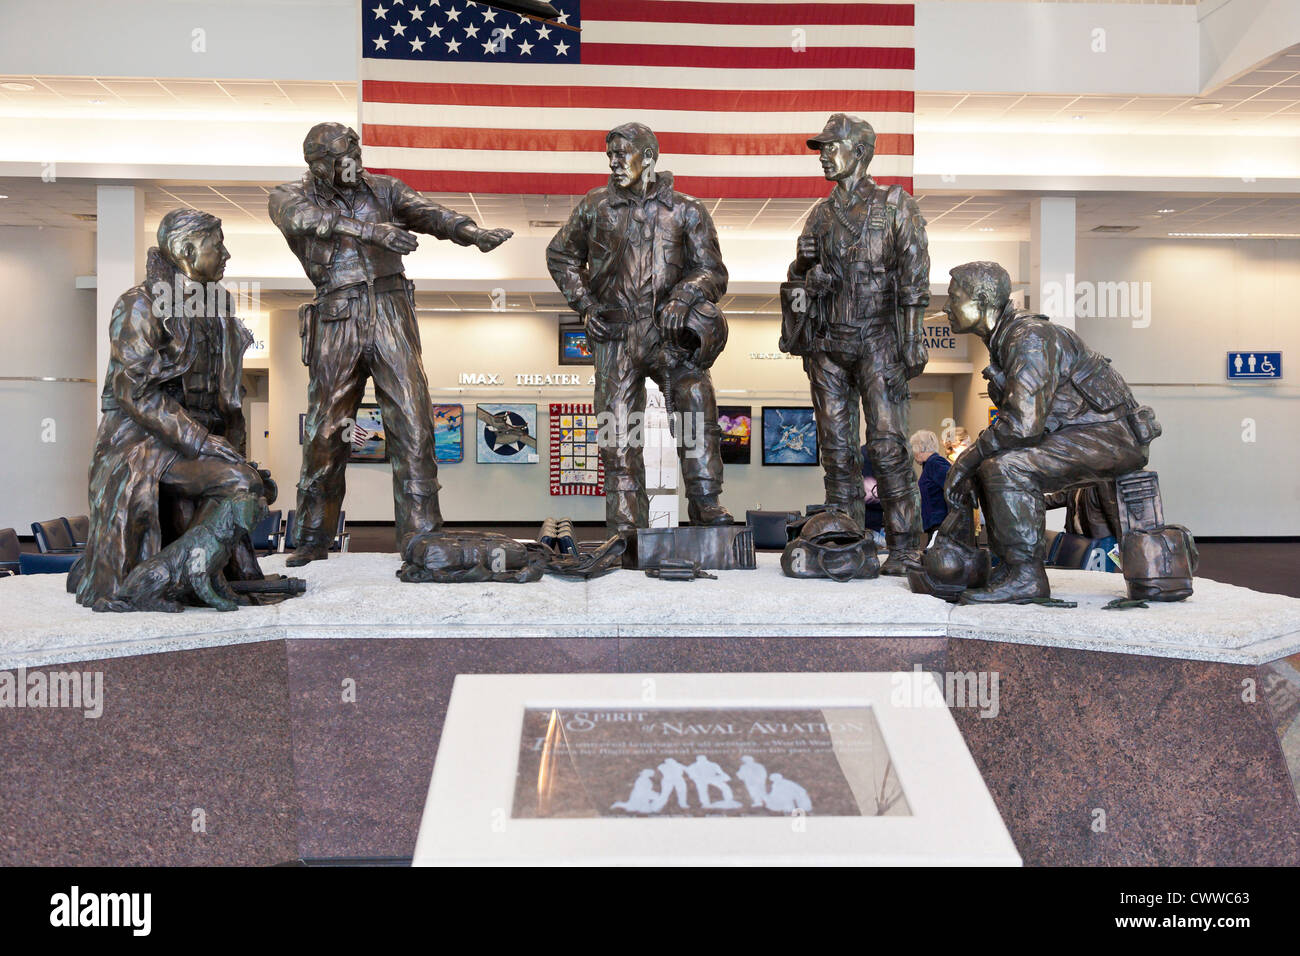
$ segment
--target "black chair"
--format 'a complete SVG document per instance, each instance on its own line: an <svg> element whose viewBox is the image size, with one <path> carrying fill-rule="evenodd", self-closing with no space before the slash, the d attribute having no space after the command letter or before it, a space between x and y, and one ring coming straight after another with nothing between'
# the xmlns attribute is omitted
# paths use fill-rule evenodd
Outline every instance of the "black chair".
<svg viewBox="0 0 1300 956"><path fill-rule="evenodd" d="M350 541L350 534L346 532L346 511L340 510L335 537L328 550L332 551L347 552ZM297 532L296 511L290 510L287 516L281 551L291 551L296 550L297 546L296 536Z"/></svg>
<svg viewBox="0 0 1300 956"><path fill-rule="evenodd" d="M20 573L20 562L21 548L18 536L13 528L0 529L0 576L8 576Z"/></svg>
<svg viewBox="0 0 1300 956"><path fill-rule="evenodd" d="M32 523L31 527L40 553L45 554L52 554L74 552L79 550L76 546L69 526L66 520L61 517L44 521Z"/></svg>
<svg viewBox="0 0 1300 956"><path fill-rule="evenodd" d="M291 551L296 550L297 544L296 536L297 532L296 510L290 509L287 514L283 535L280 542L280 551Z"/></svg>
<svg viewBox="0 0 1300 956"><path fill-rule="evenodd" d="M64 519L67 524L75 546L83 549L88 538L90 523L90 518L86 515L80 515Z"/></svg>
<svg viewBox="0 0 1300 956"><path fill-rule="evenodd" d="M787 525L792 521L802 517L798 511L780 511L746 510L746 525L752 530L755 549L783 550L788 542Z"/></svg>
<svg viewBox="0 0 1300 956"><path fill-rule="evenodd" d="M340 510L338 522L336 531L336 535L330 546L331 551L347 552L350 541L350 534L346 530L346 512Z"/></svg>
<svg viewBox="0 0 1300 956"><path fill-rule="evenodd" d="M67 573L81 554L77 552L52 552L48 553L22 553L19 558L21 575L52 573Z"/></svg>
<svg viewBox="0 0 1300 956"><path fill-rule="evenodd" d="M282 535L281 528L282 510L270 510L252 531L250 537L254 550L264 555L278 551Z"/></svg>

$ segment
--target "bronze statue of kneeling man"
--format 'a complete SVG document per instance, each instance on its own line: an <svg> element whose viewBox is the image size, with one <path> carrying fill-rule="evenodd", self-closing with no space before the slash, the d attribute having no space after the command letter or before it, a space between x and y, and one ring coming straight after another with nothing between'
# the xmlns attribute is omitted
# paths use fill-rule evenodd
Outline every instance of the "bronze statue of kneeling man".
<svg viewBox="0 0 1300 956"><path fill-rule="evenodd" d="M976 334L987 344L990 355L988 395L997 408L996 419L952 465L944 491L952 510L968 508L977 494L989 528L990 549L1000 560L985 587L968 588L959 595L961 604L1026 603L1051 597L1045 566L1045 494L1122 476L1145 467L1151 442L1161 432L1149 407L1139 407L1127 383L1102 355L1088 348L1073 330L1050 322L1047 317L1015 308L1010 302L1011 280L1006 270L994 262L970 262L952 269L946 310L953 332Z"/></svg>
<svg viewBox="0 0 1300 956"><path fill-rule="evenodd" d="M248 535L274 496L274 483L245 458L246 430L240 395L243 355L253 337L234 313L230 294L220 283L228 257L219 218L197 210L180 208L165 215L157 230L158 246L149 250L145 281L123 293L114 306L109 334L111 350L101 402L102 412L90 469L90 528L85 550L69 572L67 586L81 604L99 611L180 610L189 603L233 611L239 600L226 578L263 581Z"/></svg>

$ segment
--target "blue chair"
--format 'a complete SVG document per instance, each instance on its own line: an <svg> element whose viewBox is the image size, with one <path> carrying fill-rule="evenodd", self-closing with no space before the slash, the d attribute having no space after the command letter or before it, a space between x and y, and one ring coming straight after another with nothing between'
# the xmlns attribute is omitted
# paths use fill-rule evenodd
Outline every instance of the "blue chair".
<svg viewBox="0 0 1300 956"><path fill-rule="evenodd" d="M20 573L20 566L21 546L16 532L13 528L0 529L0 576L10 576Z"/></svg>
<svg viewBox="0 0 1300 956"><path fill-rule="evenodd" d="M331 543L329 550L334 551L347 552L350 541L350 534L346 532L346 511L340 510L335 537ZM281 551L292 551L297 549L296 535L297 531L296 510L290 510L287 516Z"/></svg>
<svg viewBox="0 0 1300 956"><path fill-rule="evenodd" d="M798 511L778 511L746 510L746 524L753 532L754 544L757 549L783 550L788 542L787 527L789 523L802 517Z"/></svg>
<svg viewBox="0 0 1300 956"><path fill-rule="evenodd" d="M283 534L280 544L280 550L285 551L291 551L296 550L297 546L296 533L297 533L296 510L292 509L288 511Z"/></svg>
<svg viewBox="0 0 1300 956"><path fill-rule="evenodd" d="M69 518L65 517L64 519L75 546L83 549L88 538L90 523L89 515L79 515Z"/></svg>
<svg viewBox="0 0 1300 956"><path fill-rule="evenodd" d="M60 517L43 521L31 523L31 528L37 544L39 552L43 554L76 552L80 550L76 546L71 530L66 519Z"/></svg>
<svg viewBox="0 0 1300 956"><path fill-rule="evenodd" d="M22 553L19 558L21 574L26 575L30 574L67 573L80 555L79 553Z"/></svg>
<svg viewBox="0 0 1300 956"><path fill-rule="evenodd" d="M270 510L252 531L250 536L253 548L261 554L269 554L280 550L282 510Z"/></svg>

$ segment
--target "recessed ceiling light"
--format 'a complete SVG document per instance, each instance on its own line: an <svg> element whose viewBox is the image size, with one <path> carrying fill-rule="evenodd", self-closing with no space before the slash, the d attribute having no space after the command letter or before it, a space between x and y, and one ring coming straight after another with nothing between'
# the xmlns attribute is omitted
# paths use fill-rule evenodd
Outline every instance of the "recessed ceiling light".
<svg viewBox="0 0 1300 956"><path fill-rule="evenodd" d="M1081 121L1086 118L1081 114L1076 114L1071 117L1071 119L1077 121Z"/></svg>
<svg viewBox="0 0 1300 956"><path fill-rule="evenodd" d="M1212 111L1221 109L1223 105L1222 103L1212 102L1200 102L1193 105L1189 108L1193 111Z"/></svg>
<svg viewBox="0 0 1300 956"><path fill-rule="evenodd" d="M1176 212L1176 210L1172 208L1162 208L1157 210L1158 213L1163 214L1167 214Z"/></svg>
<svg viewBox="0 0 1300 956"><path fill-rule="evenodd" d="M6 195L0 195L0 200L8 199L9 197Z"/></svg>
<svg viewBox="0 0 1300 956"><path fill-rule="evenodd" d="M995 230L991 227L980 227L978 231L985 232L992 232Z"/></svg>
<svg viewBox="0 0 1300 956"><path fill-rule="evenodd" d="M88 101L92 105L102 105L104 102L104 100L100 98L93 98Z"/></svg>
<svg viewBox="0 0 1300 956"><path fill-rule="evenodd" d="M0 84L0 88L7 91L18 92L28 92L34 90L35 86L29 83L17 82L5 82Z"/></svg>

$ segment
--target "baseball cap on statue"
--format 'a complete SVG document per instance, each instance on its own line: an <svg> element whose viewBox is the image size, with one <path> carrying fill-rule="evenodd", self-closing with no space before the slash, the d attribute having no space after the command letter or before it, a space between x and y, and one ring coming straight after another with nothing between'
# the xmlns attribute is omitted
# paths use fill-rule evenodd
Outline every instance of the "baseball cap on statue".
<svg viewBox="0 0 1300 956"><path fill-rule="evenodd" d="M819 150L823 144L844 140L864 143L874 149L876 134L870 123L855 116L837 112L829 118L822 132L807 140L807 144L810 149Z"/></svg>

